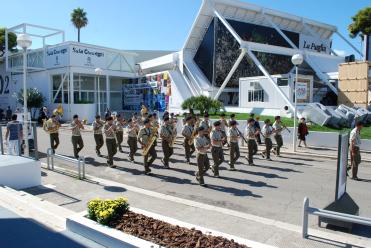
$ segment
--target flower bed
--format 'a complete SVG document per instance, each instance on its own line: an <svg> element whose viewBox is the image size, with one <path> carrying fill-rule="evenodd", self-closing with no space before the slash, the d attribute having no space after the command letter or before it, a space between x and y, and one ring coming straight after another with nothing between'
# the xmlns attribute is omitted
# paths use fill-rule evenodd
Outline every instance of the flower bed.
<svg viewBox="0 0 371 248"><path fill-rule="evenodd" d="M238 244L232 239L227 239L227 238L203 233L199 230L182 227L138 213L129 210L129 205L126 198L119 198L115 200L109 200L94 199L88 203L88 215L87 217L99 223L120 231L123 233L154 243L162 247L199 247L197 248L206 247L215 248L219 247L232 248L247 248L247 245Z"/></svg>
<svg viewBox="0 0 371 248"><path fill-rule="evenodd" d="M185 247L189 248L193 247L218 248L216 247L231 248L247 248L247 246L236 243L232 240L221 237L217 237L210 235L204 234L200 231L193 228L189 229L177 226L140 214L129 211L120 218L109 223L109 226L126 233L165 247L174 248Z"/></svg>

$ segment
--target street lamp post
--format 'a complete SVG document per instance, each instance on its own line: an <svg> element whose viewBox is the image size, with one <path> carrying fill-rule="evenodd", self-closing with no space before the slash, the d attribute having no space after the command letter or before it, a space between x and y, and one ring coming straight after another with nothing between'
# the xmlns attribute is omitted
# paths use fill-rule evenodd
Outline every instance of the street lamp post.
<svg viewBox="0 0 371 248"><path fill-rule="evenodd" d="M27 68L27 50L32 44L32 40L30 36L24 33L17 36L17 45L23 49L23 98L24 104L23 109L24 107L23 126L23 134L25 141L24 152L24 154L27 158L29 155L29 150L28 129L28 117L27 96L26 78Z"/></svg>
<svg viewBox="0 0 371 248"><path fill-rule="evenodd" d="M294 104L294 122L293 141L293 152L296 152L296 148L297 130L297 91L298 73L298 66L302 64L304 60L304 59L302 54L296 54L292 56L291 60L292 62L295 66L295 76L294 95L295 99Z"/></svg>
<svg viewBox="0 0 371 248"><path fill-rule="evenodd" d="M101 115L101 108L100 93L100 75L102 75L103 71L101 68L97 68L96 67L95 72L97 75L98 81L97 79L98 87L98 114Z"/></svg>

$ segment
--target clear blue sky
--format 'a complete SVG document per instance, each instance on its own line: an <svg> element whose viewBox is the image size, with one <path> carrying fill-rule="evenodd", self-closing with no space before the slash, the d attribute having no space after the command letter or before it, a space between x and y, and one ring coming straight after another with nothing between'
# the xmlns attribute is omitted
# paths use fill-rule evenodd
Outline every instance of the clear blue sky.
<svg viewBox="0 0 371 248"><path fill-rule="evenodd" d="M81 31L81 41L88 43L121 49L174 50L179 50L183 45L199 8L202 0L77 0L0 0L1 11L0 20L0 26L13 26L25 22L53 27L64 30L66 34L66 40L77 40L77 33L70 21L70 12L77 7L82 7L88 13L89 25ZM347 36L347 26L351 22L351 18L358 10L371 4L369 0L321 0L302 1L296 0L248 0L248 2L294 14L337 26L339 30L343 35ZM351 50L346 44L334 37L334 48L350 52ZM356 39L351 42L360 48L360 40Z"/></svg>

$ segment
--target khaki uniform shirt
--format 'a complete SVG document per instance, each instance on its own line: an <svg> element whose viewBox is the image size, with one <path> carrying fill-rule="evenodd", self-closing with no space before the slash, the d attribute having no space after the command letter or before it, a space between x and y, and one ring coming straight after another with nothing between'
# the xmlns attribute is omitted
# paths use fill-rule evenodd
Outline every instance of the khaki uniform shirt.
<svg viewBox="0 0 371 248"><path fill-rule="evenodd" d="M187 138L190 138L193 132L193 127L191 125L185 124L187 125L183 126L182 133L183 136Z"/></svg>
<svg viewBox="0 0 371 248"><path fill-rule="evenodd" d="M200 148L204 147L209 145L209 140L204 136L198 136L194 141L195 149L196 147L196 152L199 154L206 154L206 152L200 151Z"/></svg>
<svg viewBox="0 0 371 248"><path fill-rule="evenodd" d="M228 124L226 120L225 119L221 119L219 120L221 124L221 130L225 132L226 131L226 127L228 127Z"/></svg>
<svg viewBox="0 0 371 248"><path fill-rule="evenodd" d="M160 135L161 137L166 139L167 140L171 139L173 135L173 126L170 124L164 124L163 126L162 124L160 131Z"/></svg>
<svg viewBox="0 0 371 248"><path fill-rule="evenodd" d="M123 122L117 121L115 123L117 130L116 128L116 132L123 132L124 125Z"/></svg>
<svg viewBox="0 0 371 248"><path fill-rule="evenodd" d="M354 140L354 146L359 147L360 147L361 143L360 131L359 133L357 130L357 128L355 128L351 131L350 135L350 139L349 141L351 144Z"/></svg>
<svg viewBox="0 0 371 248"><path fill-rule="evenodd" d="M71 124L72 132L72 136L81 136L80 127L73 121Z"/></svg>
<svg viewBox="0 0 371 248"><path fill-rule="evenodd" d="M213 130L211 133L211 140L214 141L222 141L223 138L222 131L217 130ZM222 144L212 144L212 146L217 147L222 147Z"/></svg>
<svg viewBox="0 0 371 248"><path fill-rule="evenodd" d="M93 127L94 134L101 134L103 133L102 130L104 126L104 122L102 121L94 121L92 125Z"/></svg>
<svg viewBox="0 0 371 248"><path fill-rule="evenodd" d="M115 130L116 126L115 124L109 125L107 122L104 127L105 134L107 139L115 139Z"/></svg>
<svg viewBox="0 0 371 248"><path fill-rule="evenodd" d="M138 126L134 124L130 125L128 125L127 128L128 137L137 137L137 134Z"/></svg>
<svg viewBox="0 0 371 248"><path fill-rule="evenodd" d="M247 139L251 140L255 140L255 131L256 133L255 128L254 126L249 127L251 126L247 126L246 129L246 133Z"/></svg>
<svg viewBox="0 0 371 248"><path fill-rule="evenodd" d="M229 132L230 142L234 143L238 143L238 138L239 140L240 135L237 129L238 128L229 128Z"/></svg>
<svg viewBox="0 0 371 248"><path fill-rule="evenodd" d="M205 129L209 130L211 126L210 120L202 120L200 124L201 127L202 125Z"/></svg>
<svg viewBox="0 0 371 248"><path fill-rule="evenodd" d="M263 134L265 138L269 138L270 139L273 132L273 130L272 126L266 124L263 126L262 133Z"/></svg>
<svg viewBox="0 0 371 248"><path fill-rule="evenodd" d="M138 134L137 138L143 142L141 143L147 144L149 140L149 136L150 137L152 132L151 128L147 128L143 127L144 128L141 128Z"/></svg>
<svg viewBox="0 0 371 248"><path fill-rule="evenodd" d="M58 125L59 125L58 121L54 121L50 118L46 123L46 125L47 129L50 134L54 133L58 133Z"/></svg>
<svg viewBox="0 0 371 248"><path fill-rule="evenodd" d="M280 130L276 132L276 135L281 135L282 128L282 124L280 123L278 123L275 121L272 127L273 127L274 130Z"/></svg>

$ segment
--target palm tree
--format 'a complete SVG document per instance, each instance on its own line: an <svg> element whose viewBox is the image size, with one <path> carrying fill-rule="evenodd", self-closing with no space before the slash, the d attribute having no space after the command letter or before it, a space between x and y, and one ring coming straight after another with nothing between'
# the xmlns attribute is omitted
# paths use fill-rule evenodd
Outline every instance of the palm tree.
<svg viewBox="0 0 371 248"><path fill-rule="evenodd" d="M71 21L76 28L77 28L78 32L78 42L80 42L80 29L88 25L87 13L81 8L77 8L73 10L71 14Z"/></svg>

